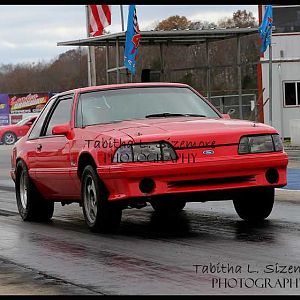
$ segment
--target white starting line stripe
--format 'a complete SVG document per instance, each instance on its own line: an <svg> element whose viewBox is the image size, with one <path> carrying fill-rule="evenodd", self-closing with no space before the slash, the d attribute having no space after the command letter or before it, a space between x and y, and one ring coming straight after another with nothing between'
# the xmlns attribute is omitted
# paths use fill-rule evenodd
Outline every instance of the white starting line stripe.
<svg viewBox="0 0 300 300"><path fill-rule="evenodd" d="M300 191L300 190L285 189L283 188L276 188L275 190L283 191L290 192L294 192L299 193Z"/></svg>

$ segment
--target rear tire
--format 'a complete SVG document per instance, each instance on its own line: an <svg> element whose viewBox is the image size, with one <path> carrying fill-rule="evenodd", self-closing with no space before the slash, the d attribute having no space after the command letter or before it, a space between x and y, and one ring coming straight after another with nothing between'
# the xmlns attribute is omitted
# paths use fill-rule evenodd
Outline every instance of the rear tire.
<svg viewBox="0 0 300 300"><path fill-rule="evenodd" d="M54 202L46 200L42 197L29 176L28 169L23 161L18 161L16 168L16 179L15 186L17 205L19 213L24 221L47 221L51 219L53 215L54 209Z"/></svg>
<svg viewBox="0 0 300 300"><path fill-rule="evenodd" d="M100 180L98 175L95 169L91 165L87 165L82 173L81 186L81 195L84 218L89 228L92 232L100 232L104 233L111 232L115 230L119 227L121 220L122 215L122 211L121 207L117 204L108 202L108 194L104 185Z"/></svg>
<svg viewBox="0 0 300 300"><path fill-rule="evenodd" d="M2 140L4 144L9 145L13 145L16 141L17 140L17 136L12 132L7 132L3 135L3 139Z"/></svg>
<svg viewBox="0 0 300 300"><path fill-rule="evenodd" d="M173 200L174 201L162 201L152 202L151 205L154 210L159 213L178 213L183 210L186 204L186 202Z"/></svg>
<svg viewBox="0 0 300 300"><path fill-rule="evenodd" d="M262 188L255 190L247 190L246 192L242 193L240 197L234 199L233 202L236 211L240 218L247 221L261 221L267 218L270 214L273 208L275 195L275 191L274 188Z"/></svg>

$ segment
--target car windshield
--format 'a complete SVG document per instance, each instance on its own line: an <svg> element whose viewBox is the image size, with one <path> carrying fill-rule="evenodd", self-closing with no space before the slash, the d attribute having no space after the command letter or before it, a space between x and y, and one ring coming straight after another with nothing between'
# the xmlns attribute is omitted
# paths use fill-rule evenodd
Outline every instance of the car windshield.
<svg viewBox="0 0 300 300"><path fill-rule="evenodd" d="M220 118L217 112L212 109L204 100L188 88L182 87L139 87L137 88L128 88L90 92L81 94L77 120L85 126L126 120L152 118L161 118L186 116L197 117ZM80 120L80 115L83 118Z"/></svg>
<svg viewBox="0 0 300 300"><path fill-rule="evenodd" d="M32 117L28 117L26 118L25 118L21 120L17 123L16 124L16 125L21 126L27 123Z"/></svg>

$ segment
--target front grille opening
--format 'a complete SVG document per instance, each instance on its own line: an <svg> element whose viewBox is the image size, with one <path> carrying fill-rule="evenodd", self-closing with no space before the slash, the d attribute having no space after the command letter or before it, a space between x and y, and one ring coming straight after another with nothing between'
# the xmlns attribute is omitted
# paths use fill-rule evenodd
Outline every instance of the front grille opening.
<svg viewBox="0 0 300 300"><path fill-rule="evenodd" d="M242 176L238 177L219 178L207 179L198 179L194 180L178 181L169 182L168 185L169 188L176 187L200 186L204 186L222 184L240 183L247 182L252 182L256 181L255 176L245 176L241 177Z"/></svg>

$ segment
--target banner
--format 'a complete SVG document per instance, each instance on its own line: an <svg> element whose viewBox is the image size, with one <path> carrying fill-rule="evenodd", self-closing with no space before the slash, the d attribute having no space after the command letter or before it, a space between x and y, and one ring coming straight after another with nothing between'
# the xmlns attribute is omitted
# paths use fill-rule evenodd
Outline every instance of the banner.
<svg viewBox="0 0 300 300"><path fill-rule="evenodd" d="M9 114L0 114L0 126L4 126L9 125Z"/></svg>
<svg viewBox="0 0 300 300"><path fill-rule="evenodd" d="M9 98L7 94L0 94L0 126L9 125L9 113L10 109L9 104Z"/></svg>
<svg viewBox="0 0 300 300"><path fill-rule="evenodd" d="M128 70L131 74L135 75L135 66L138 52L138 48L140 39L140 32L138 23L137 18L135 5L129 5L129 9L127 26L126 37L125 47L124 60L124 65Z"/></svg>
<svg viewBox="0 0 300 300"><path fill-rule="evenodd" d="M10 109L9 104L9 98L7 94L0 94L0 115L10 114L9 113Z"/></svg>
<svg viewBox="0 0 300 300"><path fill-rule="evenodd" d="M264 53L271 42L271 31L273 23L272 9L272 5L267 5L265 11L263 19L258 29L260 37L261 37L261 45L260 52L263 53Z"/></svg>
<svg viewBox="0 0 300 300"><path fill-rule="evenodd" d="M39 93L35 93L33 94L10 94L8 95L9 99L10 113L13 114L34 113L39 113L45 105L49 99L50 96L49 93L45 93L41 94Z"/></svg>

